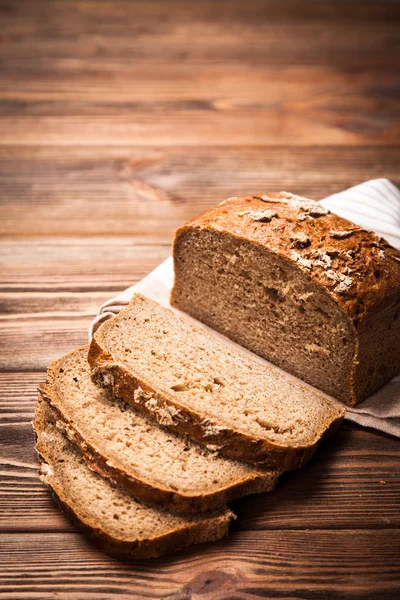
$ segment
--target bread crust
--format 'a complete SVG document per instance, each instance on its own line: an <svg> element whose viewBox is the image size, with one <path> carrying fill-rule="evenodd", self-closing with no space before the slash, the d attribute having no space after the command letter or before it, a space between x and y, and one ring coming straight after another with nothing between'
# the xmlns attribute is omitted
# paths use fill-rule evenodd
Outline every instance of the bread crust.
<svg viewBox="0 0 400 600"><path fill-rule="evenodd" d="M156 558L162 555L172 553L193 544L215 541L228 535L230 522L234 515L232 511L228 510L214 514L205 514L204 519L200 519L193 523L188 523L187 527L177 529L164 535L159 536L152 539L138 540L127 540L115 538L102 529L100 524L90 518L79 515L79 511L68 497L64 489L50 476L46 474L43 465L48 465L45 446L40 440L40 432L46 430L40 415L40 401L39 399L34 426L36 441L36 449L41 465L40 477L44 484L48 486L60 507L72 523L80 530L91 538L104 552L121 559L139 559Z"/></svg>
<svg viewBox="0 0 400 600"><path fill-rule="evenodd" d="M371 318L395 305L400 305L399 289L400 285L400 252L391 246L380 236L326 210L322 214L312 213L312 207L324 209L321 205L315 201L285 192L278 192L232 198L198 216L176 230L173 246L175 251L180 237L187 231L195 229L206 229L219 233L223 233L270 250L288 261L310 278L322 289L332 297L351 321L355 329L360 332ZM345 289L338 286L338 280L327 278L327 268L319 261L313 260L312 253L318 247L330 253L338 253L342 268L349 265L358 277L358 282ZM273 226L263 226L263 221L252 221L252 212L274 210L277 216L272 219ZM310 244L303 247L293 245L294 236L301 231L309 238ZM303 258L312 262L312 269L294 259L294 249ZM385 277L376 278L376 270L385 273ZM342 258L350 251L348 261ZM349 235L340 238L340 233Z"/></svg>
<svg viewBox="0 0 400 600"><path fill-rule="evenodd" d="M231 198L190 221L176 230L173 246L174 261L179 260L179 247L187 235L194 231L204 230L231 238L237 242L245 242L273 253L289 263L291 267L300 270L304 277L310 279L323 293L328 295L343 314L354 336L354 349L349 386L346 394L339 399L352 407L366 398L400 371L400 252L374 233L358 226L330 212L317 202L285 192L278 192ZM171 295L171 304L179 308L179 292L185 282L176 279ZM378 340L371 340L371 331L378 332L384 320L387 325L386 330ZM379 352L370 349L374 342L379 346ZM268 225L262 219L262 214L266 210ZM334 269L329 267L332 260L335 265ZM264 357L269 358L267 347Z"/></svg>
<svg viewBox="0 0 400 600"><path fill-rule="evenodd" d="M209 448L220 451L224 455L253 464L284 471L297 469L307 462L323 439L334 432L338 428L344 417L345 409L338 409L338 415L320 435L313 445L303 447L281 446L266 439L255 438L248 434L226 428L219 430L219 424L204 416L179 404L165 390L156 390L138 373L130 373L125 366L115 361L101 346L101 328L99 328L91 342L88 355L88 361L92 368L92 379L100 386L111 390L117 396L132 404L139 410L165 425L165 414L171 415L167 427L185 435ZM209 434L210 425L215 431L214 435ZM147 402L150 397L153 402Z"/></svg>
<svg viewBox="0 0 400 600"><path fill-rule="evenodd" d="M228 536L230 519L223 515L213 518L212 523L206 518L202 521L185 529L178 530L151 540L133 541L116 540L103 531L91 521L83 521L68 502L62 498L62 491L55 486L44 482L51 490L56 501L71 523L84 534L91 538L99 548L107 554L121 560L143 559L158 558L164 555L175 553L191 545L213 542Z"/></svg>
<svg viewBox="0 0 400 600"><path fill-rule="evenodd" d="M47 383L39 387L40 396L51 408L57 419L57 427L62 430L69 440L79 448L87 464L92 470L124 487L134 496L140 500L179 512L197 513L213 510L244 496L273 490L277 482L280 472L273 473L268 472L246 478L234 485L217 490L208 494L190 495L153 485L149 482L132 476L113 464L112 459L104 456L84 439L74 424L63 412L57 400L57 394L54 383L57 371L64 359L77 351L73 351L61 359L53 362L48 371ZM78 350L87 350L89 346L86 346Z"/></svg>

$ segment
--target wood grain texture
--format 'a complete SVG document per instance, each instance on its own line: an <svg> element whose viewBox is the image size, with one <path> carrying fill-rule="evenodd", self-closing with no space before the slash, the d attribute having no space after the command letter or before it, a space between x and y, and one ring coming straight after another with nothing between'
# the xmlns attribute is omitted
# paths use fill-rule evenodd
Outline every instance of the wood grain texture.
<svg viewBox="0 0 400 600"><path fill-rule="evenodd" d="M47 70L56 65L73 68L85 62L103 68L110 63L130 65L134 60L144 63L171 65L176 61L182 64L244 63L252 67L258 64L278 66L295 65L331 65L354 69L366 66L369 70L397 66L396 51L400 47L396 28L400 19L399 6L394 2L363 2L362 10L357 2L303 2L288 0L283 3L278 0L226 1L218 2L206 1L189 3L184 0L168 2L117 0L112 3L93 0L52 1L51 11L47 0L20 0L17 4L11 0L2 0L0 6L2 21L4 25L3 52L10 67L32 66L33 59Z"/></svg>
<svg viewBox="0 0 400 600"><path fill-rule="evenodd" d="M69 102L67 110L63 107L60 116L58 107L49 106L32 114L30 108L17 111L19 115L7 114L0 117L0 132L3 145L25 144L30 145L122 145L153 145L170 146L173 139L178 144L190 146L205 145L247 145L251 144L266 145L283 143L289 146L334 144L343 145L359 145L373 143L380 145L396 143L400 135L400 125L390 100L385 108L386 100L368 100L366 90L355 90L353 99L333 98L330 104L317 98L304 103L273 104L269 107L267 97L259 107L225 107L223 99L219 105L199 107L198 101L193 101L193 107L181 106L142 106L115 107L112 111L90 104L82 111ZM103 126L106 118L108 126Z"/></svg>
<svg viewBox="0 0 400 600"><path fill-rule="evenodd" d="M397 66L396 51L400 48L396 27L400 19L400 10L396 2L362 2L362 11L358 2L308 2L269 0L201 1L189 3L184 0L175 0L167 2L116 0L112 1L60 0L52 1L51 11L47 0L2 0L0 6L5 33L4 53L13 66L21 66L35 58L41 59L46 69L62 58L66 66L93 59L101 67L109 62L129 64L134 60L152 63L170 64L175 60L197 64L244 62L249 65L262 64L282 66L294 64L343 66L352 69L363 67L370 69ZM21 44L23 37L29 40Z"/></svg>
<svg viewBox="0 0 400 600"><path fill-rule="evenodd" d="M198 147L189 151L185 147L153 148L133 147L31 147L18 146L0 149L0 176L2 183L3 218L0 223L0 231L3 238L38 238L47 244L43 237L80 237L69 242L81 247L86 243L82 237L97 237L98 246L108 243L106 238L124 236L127 257L133 242L170 245L175 228L185 221L230 196L262 191L288 190L318 199L356 184L364 179L385 176L400 185L400 146L366 146L358 148L329 146L301 149L281 146L243 146L239 148L223 147ZM70 239L57 241L63 251ZM120 254L118 250L115 259L117 270ZM107 272L110 278L114 278L114 272ZM105 254L112 257L110 247ZM82 251L82 263L87 262ZM133 261L132 272L137 268Z"/></svg>
<svg viewBox="0 0 400 600"><path fill-rule="evenodd" d="M47 1L25 1L17 3L3 0L0 7L6 33L2 39L3 66L0 76L0 87L3 99L0 112L0 130L3 144L64 145L140 144L169 146L173 144L200 145L277 144L385 144L399 141L400 126L396 106L399 75L397 56L400 52L398 29L400 18L396 5L379 10L370 2L361 12L341 1L335 9L321 9L318 3L309 2L305 12L297 3L261 2L177 2L52 2L51 11Z"/></svg>
<svg viewBox="0 0 400 600"><path fill-rule="evenodd" d="M400 186L399 34L400 3L391 1L201 0L190 2L183 0L0 0L0 493L0 598L25 600L161 598L171 600L253 600L258 598L396 600L400 597L400 462L397 439L346 423L302 471L283 476L275 492L237 501L233 507L238 516L228 539L156 561L122 564L104 555L72 529L39 479L31 423L39 384L50 361L87 340L87 328L100 303L140 279L169 255L173 232L179 224L229 196L265 190L286 190L318 199L369 178L387 177Z"/></svg>
<svg viewBox="0 0 400 600"><path fill-rule="evenodd" d="M0 286L0 371L17 371L21 370L44 371L49 363L69 351L88 342L88 329L91 321L104 301L141 279L170 254L170 246L159 245L155 246L130 244L118 239L87 240L86 239L40 239L0 242L0 260L2 264L2 279Z"/></svg>
<svg viewBox="0 0 400 600"><path fill-rule="evenodd" d="M282 532L271 531L247 531L233 532L230 538L216 543L211 547L201 546L186 550L184 558L175 556L155 561L141 561L134 566L118 563L95 550L83 538L71 533L42 535L33 533L8 535L0 535L0 568L7 566L1 576L0 598L37 598L39 589L42 598L78 599L115 597L122 598L162 598L170 600L249 600L255 598L361 598L365 600L381 600L395 597L399 590L399 570L397 560L400 549L400 530L391 530L389 537L385 531L295 531L287 530ZM21 578L21 563L30 566ZM40 556L40 568L36 567Z"/></svg>
<svg viewBox="0 0 400 600"><path fill-rule="evenodd" d="M102 294L106 291L120 291L125 287L141 279L166 258L170 255L171 249L170 245L135 244L128 240L105 237L98 239L92 237L88 239L64 238L21 239L0 242L0 251L2 275L0 286L1 292L11 293L24 291L28 293L43 292L91 292L97 308L99 303L96 294Z"/></svg>

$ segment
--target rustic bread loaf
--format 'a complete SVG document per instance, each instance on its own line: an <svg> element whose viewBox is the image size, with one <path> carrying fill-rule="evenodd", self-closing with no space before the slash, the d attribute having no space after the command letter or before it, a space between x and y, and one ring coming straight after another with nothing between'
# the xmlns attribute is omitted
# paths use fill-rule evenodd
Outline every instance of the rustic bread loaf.
<svg viewBox="0 0 400 600"><path fill-rule="evenodd" d="M61 506L74 523L85 532L91 535L102 548L111 554L127 558L149 558L172 552L192 544L217 540L227 535L230 520L235 516L229 509L221 509L217 512L193 515L181 515L139 503L126 491L121 488L113 487L109 481L90 470L79 451L60 431L55 424L55 416L47 403L39 399L34 423L37 439L36 447L42 462L40 472L41 479L53 490Z"/></svg>
<svg viewBox="0 0 400 600"><path fill-rule="evenodd" d="M159 423L184 434L212 449L234 458L285 470L298 467L311 455L323 436L337 427L344 415L344 409L331 399L288 378L275 368L258 363L244 353L171 311L140 295L135 295L126 309L98 329L91 343L88 357L96 383L113 391L114 395L122 398L157 419Z"/></svg>
<svg viewBox="0 0 400 600"><path fill-rule="evenodd" d="M170 303L285 370L352 406L368 396L400 371L400 253L381 238L332 213L316 202L283 192L276 194L231 198L200 216L177 230L174 243L175 282Z"/></svg>
<svg viewBox="0 0 400 600"><path fill-rule="evenodd" d="M88 345L70 353L53 363L49 368L46 385L41 386L41 393L49 403L57 416L57 426L62 429L70 440L78 445L90 467L104 476L112 478L141 500L179 511L198 512L214 509L247 494L270 491L275 485L280 472L273 470L265 470L220 456L166 429L94 384L90 377L90 369L87 359Z"/></svg>

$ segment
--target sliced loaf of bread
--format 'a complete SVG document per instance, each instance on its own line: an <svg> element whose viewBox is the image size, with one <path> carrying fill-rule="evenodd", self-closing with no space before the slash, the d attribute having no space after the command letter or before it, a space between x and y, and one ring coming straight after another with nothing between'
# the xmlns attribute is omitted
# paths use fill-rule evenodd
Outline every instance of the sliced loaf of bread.
<svg viewBox="0 0 400 600"><path fill-rule="evenodd" d="M173 246L175 281L171 296L171 304L283 369L351 406L360 402L400 372L400 252L376 235L332 213L317 202L288 193L283 192L231 198L194 219L177 230Z"/></svg>
<svg viewBox="0 0 400 600"><path fill-rule="evenodd" d="M57 417L57 426L62 429L69 439L78 445L90 467L104 476L108 476L130 491L134 496L144 501L178 511L197 512L214 509L247 494L272 490L277 480L279 471L261 469L248 464L220 456L159 425L123 401L115 398L108 392L96 386L91 379L89 365L87 361L88 345L70 353L53 363L48 370L47 383L41 387L41 394L51 406Z"/></svg>
<svg viewBox="0 0 400 600"><path fill-rule="evenodd" d="M39 399L34 423L37 439L36 447L41 461L40 477L54 492L62 508L73 522L82 530L87 533L108 553L125 558L149 558L172 552L192 544L217 540L227 535L230 521L234 516L232 512L225 508L213 513L193 515L181 515L168 512L160 508L147 506L138 502L125 490L112 486L110 482L88 468L80 452L62 433L55 425L55 417L47 403Z"/></svg>
<svg viewBox="0 0 400 600"><path fill-rule="evenodd" d="M253 463L286 470L299 467L309 458L323 437L334 430L342 420L345 410L336 402L316 391L288 378L274 367L262 364L179 315L138 294L119 315L103 324L97 331L91 343L88 359L93 369L92 375L96 382L153 417L160 423L228 456Z"/></svg>

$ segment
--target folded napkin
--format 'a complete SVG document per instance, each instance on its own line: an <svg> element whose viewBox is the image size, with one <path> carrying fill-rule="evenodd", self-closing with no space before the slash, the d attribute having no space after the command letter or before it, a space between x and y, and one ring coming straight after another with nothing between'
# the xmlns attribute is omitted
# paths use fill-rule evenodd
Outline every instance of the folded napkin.
<svg viewBox="0 0 400 600"><path fill-rule="evenodd" d="M363 227L374 231L384 238L393 246L400 250L400 190L386 179L377 179L366 182L324 199L321 203L332 212ZM377 429L393 436L400 437L400 374L355 408L348 408L346 418L363 426ZM133 294L139 292L165 306L171 308L169 301L170 292L173 284L173 264L171 256L141 281L104 303L90 326L90 338L102 322L117 314L127 305ZM251 353L257 361L267 362ZM204 324L197 322L201 326L209 330ZM236 345L228 339L231 344Z"/></svg>

